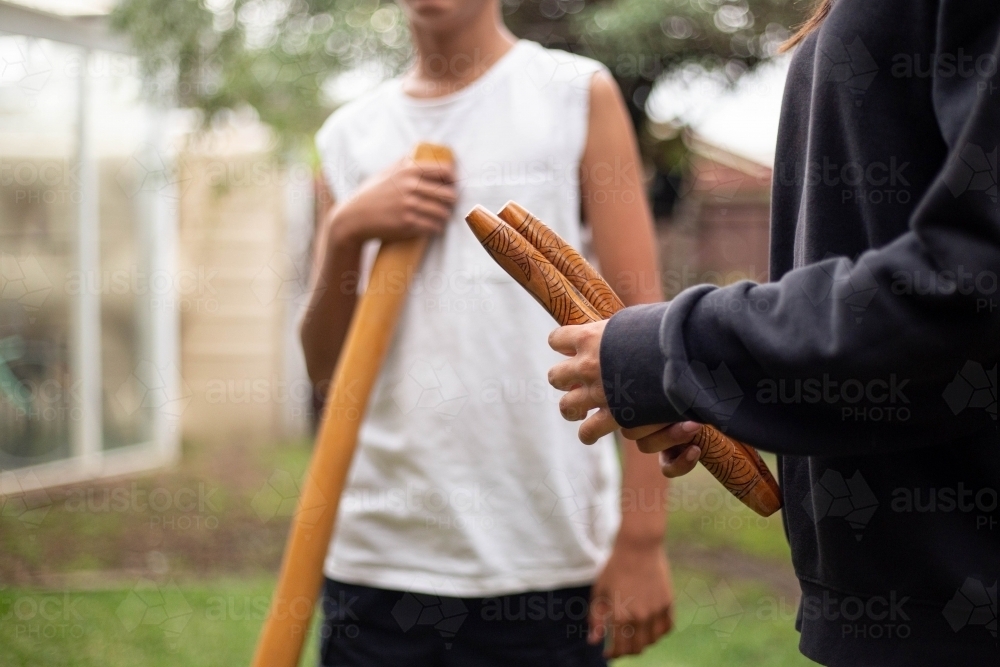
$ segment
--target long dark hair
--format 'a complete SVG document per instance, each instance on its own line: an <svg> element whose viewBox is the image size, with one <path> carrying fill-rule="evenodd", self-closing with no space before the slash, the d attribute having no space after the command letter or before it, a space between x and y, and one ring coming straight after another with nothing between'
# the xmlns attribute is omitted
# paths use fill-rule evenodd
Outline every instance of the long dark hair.
<svg viewBox="0 0 1000 667"><path fill-rule="evenodd" d="M781 46L780 51L785 52L797 45L810 34L818 28L829 14L832 8L833 0L819 0L814 12L810 18L798 28L797 32L784 43Z"/></svg>

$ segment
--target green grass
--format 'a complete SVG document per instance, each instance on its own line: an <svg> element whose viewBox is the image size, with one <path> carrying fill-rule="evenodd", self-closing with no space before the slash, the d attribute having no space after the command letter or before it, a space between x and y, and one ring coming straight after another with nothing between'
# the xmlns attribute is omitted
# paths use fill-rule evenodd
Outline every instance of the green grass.
<svg viewBox="0 0 1000 667"><path fill-rule="evenodd" d="M672 480L668 498L669 520L668 544L689 549L694 548L705 550L726 549L767 561L779 562L787 566L790 561L790 551L784 533L780 512L770 517L760 517L727 492L703 467L699 466L686 476ZM776 464L772 455L763 455L772 472L776 470Z"/></svg>
<svg viewBox="0 0 1000 667"><path fill-rule="evenodd" d="M87 592L20 590L5 590L0 596L0 663L6 667L108 667L120 665L151 667L199 666L212 667L249 665L274 584L269 578L250 581L224 579L212 582L174 586L168 581L141 583L126 589ZM317 657L316 627L307 640L303 665L315 665Z"/></svg>
<svg viewBox="0 0 1000 667"><path fill-rule="evenodd" d="M0 664L9 667L106 667L119 665L159 667L213 667L248 666L274 583L269 579L252 580L222 579L207 583L180 584L175 590L169 580L114 590L90 591L49 591L10 589L0 592ZM814 664L797 654L797 636L789 618L770 618L770 592L762 586L740 582L727 583L702 573L676 572L678 587L677 628L642 656L618 661L618 667L722 665L784 667ZM317 644L315 623L307 641L303 665L316 665ZM696 599L702 589L714 594L713 604L700 604Z"/></svg>
<svg viewBox="0 0 1000 667"><path fill-rule="evenodd" d="M796 667L816 664L800 654L797 647L799 636L794 627L795 604L761 584L735 579L728 579L704 572L674 568L676 601L674 630L640 656L616 661L616 667L715 667L722 665L737 667Z"/></svg>
<svg viewBox="0 0 1000 667"><path fill-rule="evenodd" d="M127 492L128 501L147 498L152 490L210 492L208 506L120 511L99 507L82 507L72 489L52 490L42 499L49 508L40 522L36 516L0 511L0 664L4 667L153 667L182 666L241 667L249 664L272 591L290 517L276 505L257 502L277 477L300 479L309 457L309 443L291 443L247 452L221 448L187 448L181 467L146 477L90 484L85 488L99 500L106 490ZM672 484L668 544L672 559L676 601L675 630L641 656L618 661L616 667L747 666L788 667L813 664L797 653L798 635L793 628L796 597L780 517L761 519L730 498L702 468ZM302 665L316 665L316 645L314 624Z"/></svg>

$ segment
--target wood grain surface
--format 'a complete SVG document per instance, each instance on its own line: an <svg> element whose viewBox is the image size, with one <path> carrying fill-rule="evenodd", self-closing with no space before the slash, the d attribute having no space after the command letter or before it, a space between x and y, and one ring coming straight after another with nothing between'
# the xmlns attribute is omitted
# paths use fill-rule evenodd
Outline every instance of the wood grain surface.
<svg viewBox="0 0 1000 667"><path fill-rule="evenodd" d="M409 240L383 243L377 255L365 293L359 298L330 385L315 447L301 489L270 610L265 620L253 661L253 667L297 667L323 581L323 565L333 531L338 508L356 446L357 437L370 395L393 337L396 325L409 291L409 284L398 285L400 275L410 279L418 270L428 243L426 236ZM419 144L412 157L419 162L453 162L451 151L443 146Z"/></svg>
<svg viewBox="0 0 1000 667"><path fill-rule="evenodd" d="M539 219L515 202L509 201L497 215L512 227L544 256L605 318L625 307L617 295L595 268L575 249Z"/></svg>

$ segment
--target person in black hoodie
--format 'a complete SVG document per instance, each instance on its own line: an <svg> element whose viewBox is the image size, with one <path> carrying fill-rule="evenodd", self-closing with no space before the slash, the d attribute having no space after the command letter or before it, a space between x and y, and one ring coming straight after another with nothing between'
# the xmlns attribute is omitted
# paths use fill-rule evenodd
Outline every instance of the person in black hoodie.
<svg viewBox="0 0 1000 667"><path fill-rule="evenodd" d="M999 665L997 647L997 582L1000 569L1000 437L997 430L997 364L1000 357L1000 217L997 158L1000 141L1000 4L993 0L825 0L798 40L785 91L774 173L769 283L690 287L669 303L628 308L606 322L557 329L549 344L571 358L550 369L549 382L566 393L560 407L567 419L584 419L579 436L586 443L620 426L646 451L660 451L664 475L675 476L690 471L701 452L691 445L692 422L713 423L735 438L778 455L785 525L803 595L796 620L802 654L822 664L834 666Z"/></svg>

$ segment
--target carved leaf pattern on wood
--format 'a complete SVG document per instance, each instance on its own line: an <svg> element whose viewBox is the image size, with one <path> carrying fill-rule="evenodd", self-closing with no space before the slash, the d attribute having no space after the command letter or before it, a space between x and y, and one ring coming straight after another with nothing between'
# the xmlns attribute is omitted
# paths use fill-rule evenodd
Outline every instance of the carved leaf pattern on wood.
<svg viewBox="0 0 1000 667"><path fill-rule="evenodd" d="M608 318L625 307L623 303L599 273L581 254L554 231L529 212L515 202L508 202L498 215L512 227L546 258L581 294L599 313L604 319Z"/></svg>
<svg viewBox="0 0 1000 667"><path fill-rule="evenodd" d="M488 211L477 207L468 217L469 222L483 246L500 266L520 284L561 324L583 324L604 319L592 306L542 254L506 223Z"/></svg>

